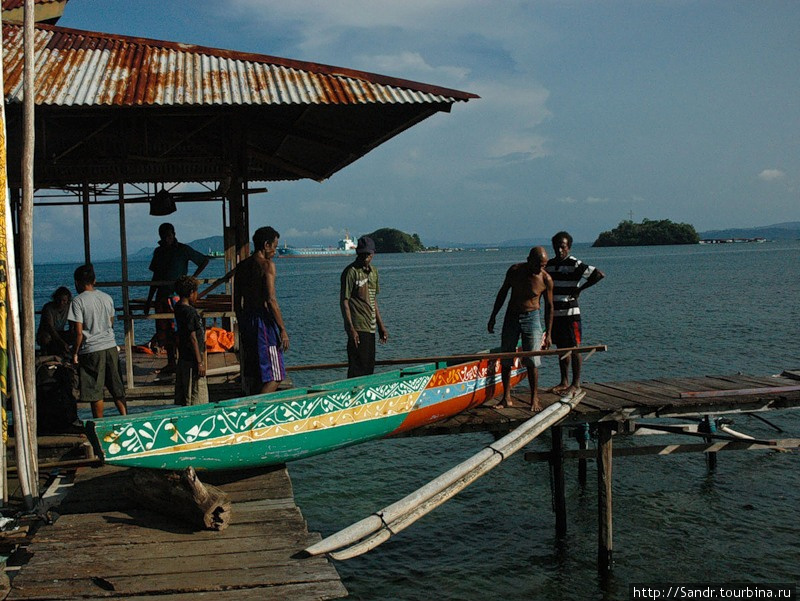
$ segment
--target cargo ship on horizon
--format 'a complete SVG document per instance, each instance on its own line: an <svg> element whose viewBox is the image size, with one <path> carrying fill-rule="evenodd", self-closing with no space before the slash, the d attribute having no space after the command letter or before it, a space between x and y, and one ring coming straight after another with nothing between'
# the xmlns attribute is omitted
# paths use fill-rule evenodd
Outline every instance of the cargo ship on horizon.
<svg viewBox="0 0 800 601"><path fill-rule="evenodd" d="M290 258L307 258L320 257L343 256L355 256L356 252L356 243L347 233L345 237L338 242L337 246L332 246L326 247L322 246L302 247L296 247L285 245L277 249L277 253L279 257Z"/></svg>

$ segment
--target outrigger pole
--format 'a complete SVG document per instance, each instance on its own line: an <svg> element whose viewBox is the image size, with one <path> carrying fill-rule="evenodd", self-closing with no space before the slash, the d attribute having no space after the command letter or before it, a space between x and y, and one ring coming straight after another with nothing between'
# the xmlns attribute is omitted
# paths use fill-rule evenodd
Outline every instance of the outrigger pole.
<svg viewBox="0 0 800 601"><path fill-rule="evenodd" d="M573 396L561 398L510 433L481 451L395 503L305 549L303 555L313 556L327 553L336 560L350 559L372 550L446 501L520 449L543 432L560 421L581 402L586 393L582 391Z"/></svg>
<svg viewBox="0 0 800 601"><path fill-rule="evenodd" d="M596 352L603 352L607 350L607 345L595 345L591 346L570 347L548 350L509 352L480 353L406 358L379 360L375 362L375 366L381 366L430 363L462 362L486 359L512 359L539 356L557 355L562 358L573 353L588 353L587 358ZM348 363L332 363L328 364L318 364L291 366L286 367L286 371L300 371L320 369L330 369L348 367Z"/></svg>
<svg viewBox="0 0 800 601"><path fill-rule="evenodd" d="M549 350L510 352L480 353L461 355L435 356L425 357L403 358L375 361L376 366L383 366L432 363L462 362L486 359L512 359L537 356L557 355L562 358L574 353L587 353L587 359L596 352L603 352L607 350L607 345L596 345L592 346L571 347ZM324 364L313 364L290 366L286 366L286 371L302 371L332 369L344 368L348 367L348 363L328 363ZM220 375L239 371L239 366L232 365L208 370L207 375Z"/></svg>

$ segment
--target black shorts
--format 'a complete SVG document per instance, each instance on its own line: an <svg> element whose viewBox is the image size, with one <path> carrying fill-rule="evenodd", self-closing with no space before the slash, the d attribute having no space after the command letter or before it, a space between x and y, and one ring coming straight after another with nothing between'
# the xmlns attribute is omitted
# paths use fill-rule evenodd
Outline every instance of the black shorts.
<svg viewBox="0 0 800 601"><path fill-rule="evenodd" d="M347 349L348 359L348 378L374 374L374 370L376 350L376 337L375 333L358 331L359 343L357 347L349 337L348 340Z"/></svg>

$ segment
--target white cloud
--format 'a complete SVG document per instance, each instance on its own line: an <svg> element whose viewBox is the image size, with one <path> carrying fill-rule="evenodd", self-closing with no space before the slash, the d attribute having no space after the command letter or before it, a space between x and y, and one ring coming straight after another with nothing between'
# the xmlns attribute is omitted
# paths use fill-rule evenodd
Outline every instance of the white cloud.
<svg viewBox="0 0 800 601"><path fill-rule="evenodd" d="M574 204L578 202L575 198L571 197L567 196L569 197L562 197L557 199L558 202L566 204Z"/></svg>
<svg viewBox="0 0 800 601"><path fill-rule="evenodd" d="M443 78L449 81L464 81L469 73L467 68L449 65L444 65L436 67L429 64L419 52L405 52L394 54L385 54L369 56L357 56L357 63L373 65L370 68L378 72L390 74L395 73L412 73L419 74L420 78L424 77L430 79Z"/></svg>
<svg viewBox="0 0 800 601"><path fill-rule="evenodd" d="M329 201L323 200L307 200L298 207L299 210L304 213L319 213L336 214L349 208L348 204L344 202Z"/></svg>
<svg viewBox="0 0 800 601"><path fill-rule="evenodd" d="M591 196L586 198L586 203L591 204L597 204L609 202L609 198L591 197Z"/></svg>
<svg viewBox="0 0 800 601"><path fill-rule="evenodd" d="M764 181L774 181L785 177L785 173L781 170L777 169L764 169L759 173L758 178Z"/></svg>

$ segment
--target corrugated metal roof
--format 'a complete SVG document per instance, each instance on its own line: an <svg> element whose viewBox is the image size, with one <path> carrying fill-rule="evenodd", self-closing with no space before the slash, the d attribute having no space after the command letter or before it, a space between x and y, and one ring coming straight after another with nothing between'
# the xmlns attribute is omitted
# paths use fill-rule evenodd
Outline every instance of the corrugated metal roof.
<svg viewBox="0 0 800 601"><path fill-rule="evenodd" d="M34 19L38 22L46 22L51 24L55 24L63 14L63 12L68 0L34 0ZM15 22L22 23L24 16L24 0L2 0L2 20L8 22Z"/></svg>
<svg viewBox="0 0 800 601"><path fill-rule="evenodd" d="M2 0L2 10L5 11L13 10L23 8L25 0ZM66 3L66 0L34 0L34 5L56 3Z"/></svg>
<svg viewBox="0 0 800 601"><path fill-rule="evenodd" d="M478 97L473 94L364 72L275 57L154 40L70 29L55 26L37 25L35 39L37 76L36 104L59 106L165 106L333 104L403 104L452 103ZM8 103L22 102L23 35L21 25L3 23L5 97Z"/></svg>

